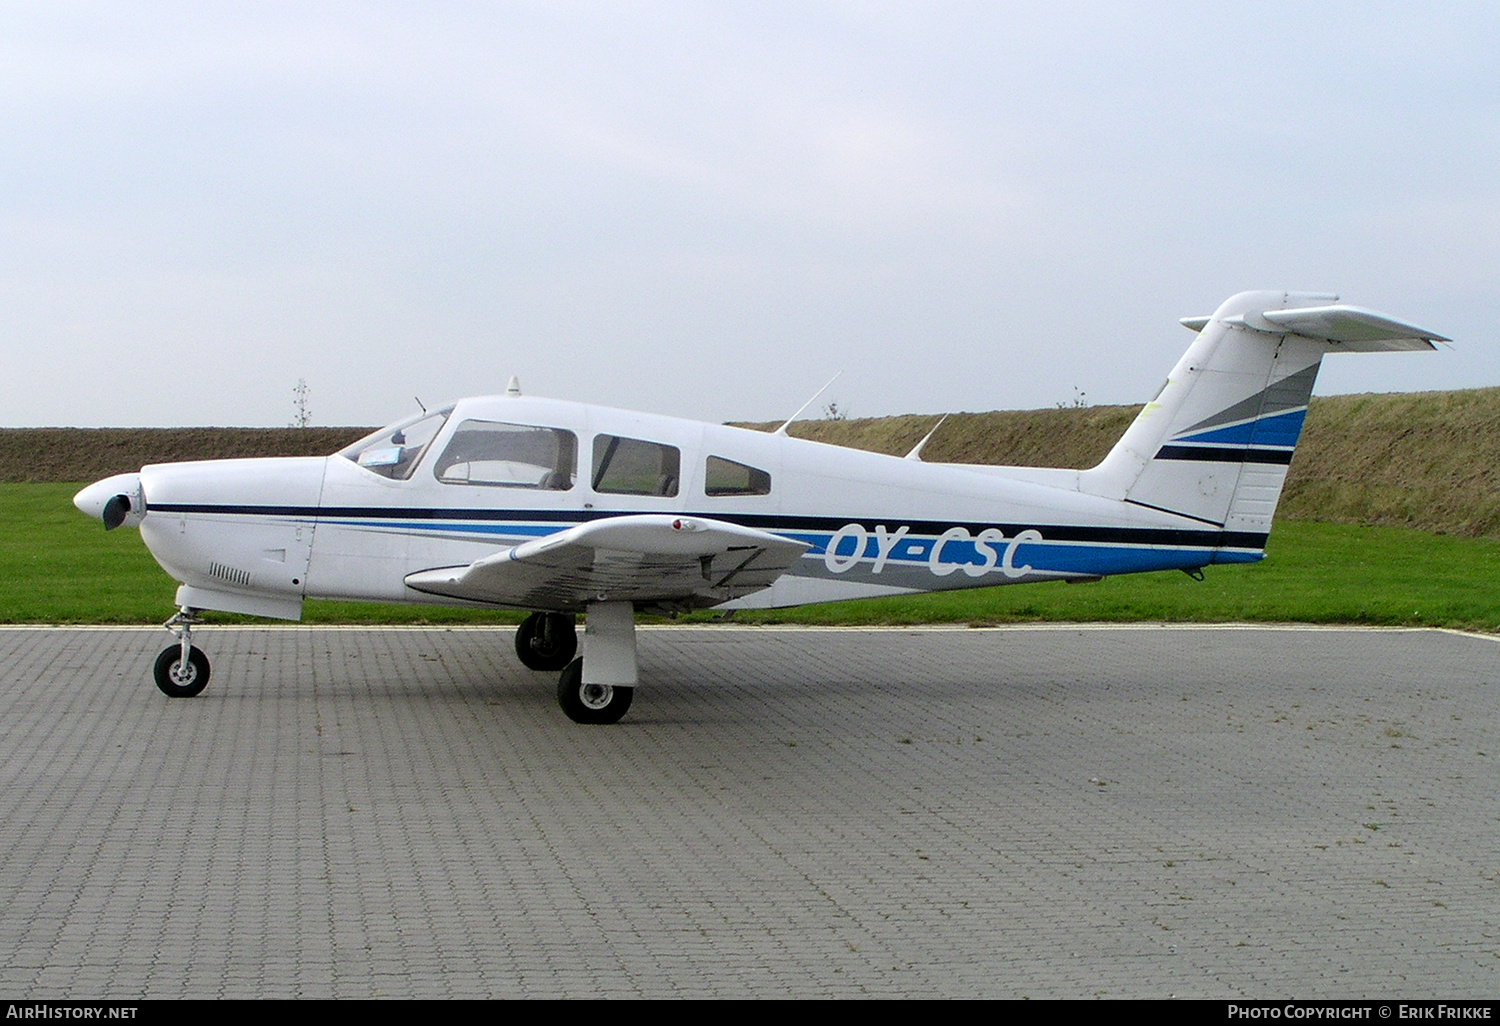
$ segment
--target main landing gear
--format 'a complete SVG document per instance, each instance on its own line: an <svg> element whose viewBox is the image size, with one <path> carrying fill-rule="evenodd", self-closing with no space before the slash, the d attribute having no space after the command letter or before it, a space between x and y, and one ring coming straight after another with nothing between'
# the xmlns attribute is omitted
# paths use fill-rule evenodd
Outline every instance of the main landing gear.
<svg viewBox="0 0 1500 1026"><path fill-rule="evenodd" d="M623 717L630 707L638 677L633 604L619 601L592 603L587 608L582 658L572 658L578 644L572 616L550 613L531 614L517 630L516 650L524 665L537 670L561 669L557 693L560 706L569 719L582 724L613 724Z"/></svg>
<svg viewBox="0 0 1500 1026"><path fill-rule="evenodd" d="M633 698L633 687L583 682L584 663L583 659L575 659L561 672L557 693L560 706L566 715L575 722L583 724L611 724L617 722L628 710Z"/></svg>
<svg viewBox="0 0 1500 1026"><path fill-rule="evenodd" d="M192 697L202 692L210 679L210 664L206 655L191 644L191 627L203 622L194 609L184 607L163 626L178 636L179 642L164 649L157 658L154 667L154 679L159 689L170 697Z"/></svg>

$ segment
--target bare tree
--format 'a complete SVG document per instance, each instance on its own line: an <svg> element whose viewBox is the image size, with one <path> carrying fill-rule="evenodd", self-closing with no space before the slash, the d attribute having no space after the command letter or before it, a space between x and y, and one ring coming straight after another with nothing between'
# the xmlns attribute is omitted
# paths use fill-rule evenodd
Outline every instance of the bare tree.
<svg viewBox="0 0 1500 1026"><path fill-rule="evenodd" d="M294 402L294 414L291 426L297 428L306 428L310 426L311 416L308 398L310 390L304 378L299 378L293 390Z"/></svg>
<svg viewBox="0 0 1500 1026"><path fill-rule="evenodd" d="M1087 400L1087 393L1076 386L1073 386L1074 395L1071 402L1065 401L1059 402L1055 404L1058 409L1074 408L1077 409L1086 408L1090 405Z"/></svg>

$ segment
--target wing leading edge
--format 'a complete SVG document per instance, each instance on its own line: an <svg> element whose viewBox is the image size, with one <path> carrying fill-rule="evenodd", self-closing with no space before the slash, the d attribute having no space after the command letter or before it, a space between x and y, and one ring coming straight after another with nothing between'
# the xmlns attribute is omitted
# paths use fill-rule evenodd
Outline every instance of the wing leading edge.
<svg viewBox="0 0 1500 1026"><path fill-rule="evenodd" d="M591 522L501 551L465 566L429 569L407 575L405 584L420 592L476 602L554 611L581 611L591 602L622 601L673 608L701 608L721 603L767 588L809 548L807 543L709 518L649 514L620 516Z"/></svg>

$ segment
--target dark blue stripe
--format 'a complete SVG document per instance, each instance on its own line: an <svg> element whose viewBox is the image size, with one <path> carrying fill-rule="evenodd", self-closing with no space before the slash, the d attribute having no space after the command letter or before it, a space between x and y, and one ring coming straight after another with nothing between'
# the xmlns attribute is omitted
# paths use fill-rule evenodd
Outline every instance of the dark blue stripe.
<svg viewBox="0 0 1500 1026"><path fill-rule="evenodd" d="M1226 447L1165 445L1156 454L1155 459L1231 463L1248 463L1289 465L1293 455L1292 450L1278 450Z"/></svg>
<svg viewBox="0 0 1500 1026"><path fill-rule="evenodd" d="M780 534L811 531L832 533L853 522L872 534L877 524L890 527L908 526L912 534L939 535L953 527L965 527L973 536L988 528L998 528L1009 538L1026 529L1039 530L1046 540L1204 548L1264 549L1267 533L1184 529L1109 527L1028 523L918 521L889 517L823 517L670 510L563 510L281 506L229 504L195 504L149 503L150 512L208 514L332 520L471 521L488 522L503 521L575 523L647 513L656 513L721 520Z"/></svg>

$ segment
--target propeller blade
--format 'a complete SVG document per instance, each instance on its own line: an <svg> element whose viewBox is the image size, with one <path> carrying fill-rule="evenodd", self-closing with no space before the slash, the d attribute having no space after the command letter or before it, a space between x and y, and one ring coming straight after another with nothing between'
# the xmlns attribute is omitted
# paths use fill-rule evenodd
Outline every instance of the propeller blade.
<svg viewBox="0 0 1500 1026"><path fill-rule="evenodd" d="M113 530L122 524L131 510L131 504L129 498L122 494L116 494L107 501L102 510L101 515L106 531Z"/></svg>

